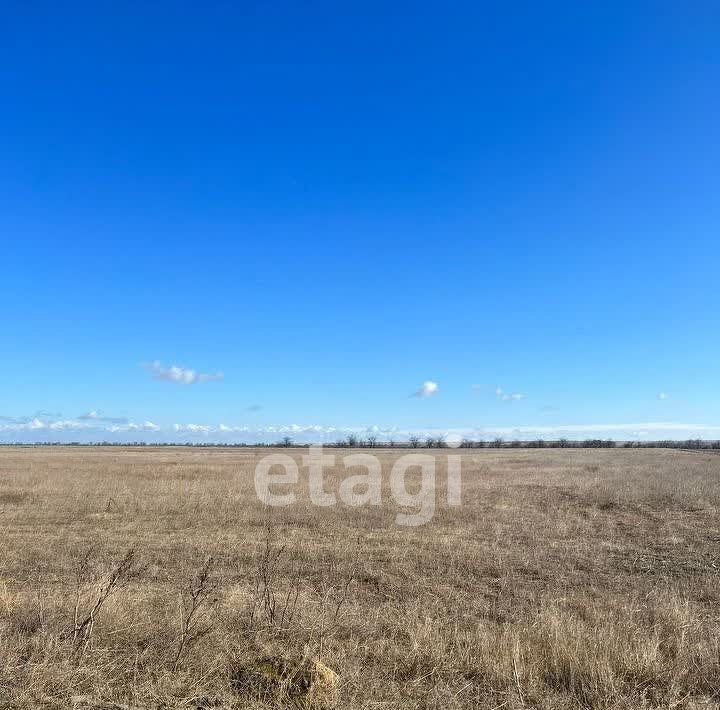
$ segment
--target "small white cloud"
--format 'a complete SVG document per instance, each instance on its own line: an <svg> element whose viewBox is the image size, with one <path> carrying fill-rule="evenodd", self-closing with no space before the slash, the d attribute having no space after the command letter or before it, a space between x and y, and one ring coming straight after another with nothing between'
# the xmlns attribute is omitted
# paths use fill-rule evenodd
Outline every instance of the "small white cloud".
<svg viewBox="0 0 720 710"><path fill-rule="evenodd" d="M157 360L150 363L146 363L141 366L156 379L186 385L208 382L215 380L221 380L225 377L221 371L213 374L197 372L193 369L176 366L165 367Z"/></svg>
<svg viewBox="0 0 720 710"><path fill-rule="evenodd" d="M128 423L128 419L124 417L117 417L107 416L103 413L97 410L92 410L79 416L78 421L90 422L88 421L115 424L123 424Z"/></svg>
<svg viewBox="0 0 720 710"><path fill-rule="evenodd" d="M51 422L47 425L50 429L54 431L59 430L63 431L80 430L87 426L80 422L73 420L60 420Z"/></svg>
<svg viewBox="0 0 720 710"><path fill-rule="evenodd" d="M664 392L660 392L657 396L658 399L661 400L665 400L669 399L669 395L668 394Z"/></svg>
<svg viewBox="0 0 720 710"><path fill-rule="evenodd" d="M427 398L432 396L436 394L438 390L438 384L432 381L425 381L418 390L410 396L421 398Z"/></svg>
<svg viewBox="0 0 720 710"><path fill-rule="evenodd" d="M174 428L176 432L180 432L197 433L206 434L214 431L215 427L211 425L206 425L191 423L186 424L175 424Z"/></svg>
<svg viewBox="0 0 720 710"><path fill-rule="evenodd" d="M518 401L525 399L527 395L520 393L506 393L501 387L497 387L495 391L496 397L498 400L507 402Z"/></svg>

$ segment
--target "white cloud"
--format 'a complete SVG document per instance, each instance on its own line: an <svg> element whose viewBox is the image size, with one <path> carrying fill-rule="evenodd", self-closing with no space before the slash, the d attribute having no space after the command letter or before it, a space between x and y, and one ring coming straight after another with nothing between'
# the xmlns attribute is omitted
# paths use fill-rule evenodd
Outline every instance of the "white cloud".
<svg viewBox="0 0 720 710"><path fill-rule="evenodd" d="M75 430L85 428L86 425L74 420L60 420L58 421L54 421L47 424L47 427L52 430ZM37 427L40 428L44 428L45 424L43 427Z"/></svg>
<svg viewBox="0 0 720 710"><path fill-rule="evenodd" d="M113 425L105 427L99 427L97 431L106 431L114 433L128 431L160 432L162 428L151 421L146 420L146 421L139 423L130 421L122 425Z"/></svg>
<svg viewBox="0 0 720 710"><path fill-rule="evenodd" d="M83 421L100 422L116 424L124 424L128 423L128 419L124 417L114 417L105 415L100 411L96 410L92 410L79 416L77 420Z"/></svg>
<svg viewBox="0 0 720 710"><path fill-rule="evenodd" d="M78 441L87 443L107 440L120 443L130 441L162 442L247 443L273 443L288 435L297 443L319 443L343 440L352 434L360 438L375 434L380 442L391 440L406 441L414 433L422 438L444 436L448 442L456 442L466 438L477 440L490 440L499 437L509 440L557 439L562 437L578 440L590 438L612 438L616 440L646 440L669 439L681 440L695 438L714 440L720 439L720 425L665 422L570 424L555 426L499 426L412 429L374 425L366 426L342 426L315 424L278 424L261 427L250 427L246 425L192 423L161 426L149 420L118 425L104 422L38 418L12 421L7 416L0 424L0 442L63 442Z"/></svg>
<svg viewBox="0 0 720 710"><path fill-rule="evenodd" d="M141 366L156 379L184 385L207 382L215 380L222 380L224 376L223 372L211 373L201 373L189 368L185 368L174 365L167 367L163 366L160 361L155 360L151 363L146 363Z"/></svg>
<svg viewBox="0 0 720 710"><path fill-rule="evenodd" d="M215 427L211 425L205 425L192 423L184 424L176 424L174 426L174 430L179 433L185 432L194 433L201 433L205 434L220 430L219 427Z"/></svg>
<svg viewBox="0 0 720 710"><path fill-rule="evenodd" d="M418 390L414 392L412 396L420 398L427 398L432 396L436 394L438 390L438 384L435 382L429 380L424 382Z"/></svg>
<svg viewBox="0 0 720 710"><path fill-rule="evenodd" d="M525 399L527 395L520 393L506 393L501 387L497 387L495 391L496 396L499 400L507 402L518 401Z"/></svg>
<svg viewBox="0 0 720 710"><path fill-rule="evenodd" d="M658 399L661 400L667 400L669 399L669 395L668 394L664 392L660 392L657 396Z"/></svg>
<svg viewBox="0 0 720 710"><path fill-rule="evenodd" d="M590 438L608 436L618 439L631 438L637 435L644 435L657 438L676 438L680 439L697 437L713 439L720 436L720 425L701 425L671 422L644 422L640 423L627 423L572 424L553 426L493 427L484 427L473 430L478 434L489 434L520 438L549 438L565 436L580 438Z"/></svg>

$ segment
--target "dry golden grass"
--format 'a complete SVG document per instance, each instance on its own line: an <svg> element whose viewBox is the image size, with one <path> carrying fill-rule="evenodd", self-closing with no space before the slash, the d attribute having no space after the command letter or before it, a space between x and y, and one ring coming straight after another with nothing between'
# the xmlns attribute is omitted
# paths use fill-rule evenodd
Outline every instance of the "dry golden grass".
<svg viewBox="0 0 720 710"><path fill-rule="evenodd" d="M463 450L463 506L449 508L441 489L435 519L424 527L400 528L393 522L398 511L386 493L382 507L312 507L306 499L285 509L267 509L256 500L253 481L254 462L269 450L239 449L2 448L0 456L0 708L69 708L73 694L147 707L184 708L268 708L289 706L291 693L257 683L242 670L280 658L301 668L303 659L318 659L339 674L339 708L549 708L717 708L720 690L720 456L712 453L657 450ZM73 640L74 611L79 590L79 621L94 605L97 586L132 547L135 551L132 573L120 580L97 612L88 642ZM200 569L213 557L198 611L188 620ZM399 453L382 451L385 474ZM326 477L330 486L345 474L340 466ZM187 631L178 657L182 628Z"/></svg>

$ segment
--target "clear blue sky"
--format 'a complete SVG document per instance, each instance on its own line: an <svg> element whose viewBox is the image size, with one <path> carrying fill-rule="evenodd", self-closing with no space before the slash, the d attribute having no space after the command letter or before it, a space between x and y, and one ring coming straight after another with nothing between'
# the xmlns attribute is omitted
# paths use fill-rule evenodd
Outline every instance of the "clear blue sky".
<svg viewBox="0 0 720 710"><path fill-rule="evenodd" d="M618 435L666 436L643 423L693 425L687 432L720 436L719 230L720 224L720 6L715 2L378 3L9 3L3 9L0 51L0 295L4 303L0 347L0 439L99 436L116 420L114 435L123 436L128 424L154 423L142 435L173 439L173 424L208 426L212 436L259 438L270 426L397 427L399 431L464 428L553 432L555 427L605 425ZM431 396L409 396L428 381L438 384Z"/></svg>

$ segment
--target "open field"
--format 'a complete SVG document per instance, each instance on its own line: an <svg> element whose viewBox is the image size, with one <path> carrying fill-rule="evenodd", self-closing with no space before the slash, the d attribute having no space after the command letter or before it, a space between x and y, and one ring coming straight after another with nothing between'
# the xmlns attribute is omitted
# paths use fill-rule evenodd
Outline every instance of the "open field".
<svg viewBox="0 0 720 710"><path fill-rule="evenodd" d="M316 657L339 673L339 708L376 708L687 708L718 707L720 687L720 456L714 453L655 450L471 450L451 452L463 456L463 505L449 508L445 500L444 451L438 451L438 497L434 520L422 527L397 527L396 507L385 489L381 507L313 507L304 495L293 507L267 509L257 500L253 483L254 464L268 449L86 448L0 448L0 708L69 708L71 696L80 694L146 707L285 707L270 691L242 681L240 670L265 657ZM72 633L96 602L97 587L131 548L136 552L91 623ZM189 620L192 580L212 556L199 610ZM347 473L341 464L325 476L331 489ZM399 451L377 451L386 473ZM284 451L299 459L302 449Z"/></svg>

